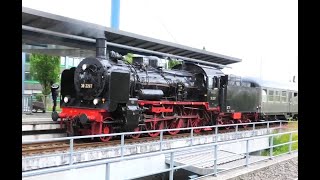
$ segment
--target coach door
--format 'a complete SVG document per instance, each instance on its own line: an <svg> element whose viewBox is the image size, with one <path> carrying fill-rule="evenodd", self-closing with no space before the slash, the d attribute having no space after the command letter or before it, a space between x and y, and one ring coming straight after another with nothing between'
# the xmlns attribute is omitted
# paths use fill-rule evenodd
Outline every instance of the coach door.
<svg viewBox="0 0 320 180"><path fill-rule="evenodd" d="M298 111L298 92L294 91L293 93L292 91L292 95L291 102L290 111L293 113L297 113Z"/></svg>
<svg viewBox="0 0 320 180"><path fill-rule="evenodd" d="M292 110L293 100L292 98L293 92L289 91L288 96L288 112L290 112L291 114Z"/></svg>

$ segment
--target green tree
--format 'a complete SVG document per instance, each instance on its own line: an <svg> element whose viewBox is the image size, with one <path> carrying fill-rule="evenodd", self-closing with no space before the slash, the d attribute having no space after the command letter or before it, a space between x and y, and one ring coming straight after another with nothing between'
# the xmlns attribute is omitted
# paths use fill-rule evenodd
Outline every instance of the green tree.
<svg viewBox="0 0 320 180"><path fill-rule="evenodd" d="M175 59L170 59L168 63L168 68L171 69L176 65L179 64L183 63L182 62Z"/></svg>
<svg viewBox="0 0 320 180"><path fill-rule="evenodd" d="M60 57L58 56L54 56L39 54L32 54L30 57L30 72L31 76L41 84L42 88L42 93L45 97L45 108L46 106L46 96L50 94L51 86L51 82L56 82L59 80L60 70Z"/></svg>
<svg viewBox="0 0 320 180"><path fill-rule="evenodd" d="M128 53L128 54L124 56L125 61L130 62L128 63L132 64L133 56L133 54L132 53Z"/></svg>

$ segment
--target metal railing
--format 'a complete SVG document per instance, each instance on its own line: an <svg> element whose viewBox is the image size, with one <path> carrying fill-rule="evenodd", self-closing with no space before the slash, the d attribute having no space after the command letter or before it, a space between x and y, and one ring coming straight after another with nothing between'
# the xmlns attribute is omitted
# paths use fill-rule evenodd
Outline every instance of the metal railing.
<svg viewBox="0 0 320 180"><path fill-rule="evenodd" d="M22 113L32 113L32 101L33 103L32 95L28 95L24 94L23 96L22 94Z"/></svg>
<svg viewBox="0 0 320 180"><path fill-rule="evenodd" d="M33 113L34 112L41 112L49 110L50 112L52 109L53 103L51 95L45 96L41 94L23 94L22 97L22 113L29 114ZM56 109L60 109L60 98L57 98L57 104ZM46 97L46 101L45 99Z"/></svg>
<svg viewBox="0 0 320 180"><path fill-rule="evenodd" d="M218 153L217 153L219 146L232 143L246 141L246 152L242 154L246 157L245 164L240 166L247 166L255 162L249 161L251 151L249 151L249 141L256 139L270 137L270 146L266 149L270 149L270 158L273 158L273 148L283 145L290 145L288 153L292 153L292 143L296 143L299 141L292 141L292 134L299 132L297 131L284 132L275 134L270 134L271 129L270 124L274 123L278 123L280 129L283 125L283 123L290 123L290 121L268 121L266 122L260 122L235 124L195 127L172 129L154 130L150 131L130 132L109 134L97 135L80 136L60 138L37 140L33 140L23 141L22 144L26 144L61 141L69 140L69 152L43 155L37 156L25 157L21 160L55 156L69 155L69 164L62 166L50 168L34 170L22 172L23 177L55 172L72 169L104 164L147 157L163 154L169 154L170 160L170 168L150 174L145 176L166 172L170 172L170 180L173 179L173 175L175 170L194 165L192 164L188 164L176 167L174 167L174 154L180 152L196 149L207 148L211 147L215 158L211 160L207 160L214 163L214 172L203 176L216 175L224 171L218 171ZM73 156L84 152L100 151L104 148L86 150L78 151L74 151L74 140L81 139L103 137L108 137L111 136L120 136L120 156L111 158L86 162L73 162ZM158 151L141 154L128 155L124 155L124 147L137 146L133 144L126 144L124 137L129 135L150 133L152 132L160 132L159 139L152 142L148 142L145 144L159 144L160 147ZM163 150L163 144L170 141L177 141L174 139L164 139L163 136L165 132L175 130L189 130L190 132L189 140L190 138L190 143L188 146ZM259 136L239 139L237 135L239 132L239 126L248 125L252 125L246 130L256 130L256 127L262 124L267 124L267 130L268 134ZM195 138L200 138L201 136L194 136L194 129L213 128L212 135L215 139L213 142L205 144L197 145L193 143ZM218 142L217 138L219 134L219 128L226 127L229 126L234 127L234 132L236 135L235 139L226 141ZM290 134L290 141L282 144L273 145L274 136L284 135L286 134ZM115 148L119 148L119 146L115 147L108 147L105 149ZM211 136L207 134L204 136ZM138 176L133 178L139 178Z"/></svg>

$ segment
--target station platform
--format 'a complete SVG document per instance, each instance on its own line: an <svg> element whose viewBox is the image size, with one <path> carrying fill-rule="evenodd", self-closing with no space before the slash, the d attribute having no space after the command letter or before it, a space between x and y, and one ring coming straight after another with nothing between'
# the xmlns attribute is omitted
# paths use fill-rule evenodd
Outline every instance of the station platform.
<svg viewBox="0 0 320 180"><path fill-rule="evenodd" d="M25 114L22 115L22 131L32 131L43 130L60 129L60 125L59 121L54 122L51 118L51 112L49 113L34 113L29 115Z"/></svg>
<svg viewBox="0 0 320 180"><path fill-rule="evenodd" d="M23 125L24 123L37 122L44 122L48 121L53 122L51 118L51 112L41 113L38 112L38 113L25 114L24 112L22 115L22 121Z"/></svg>
<svg viewBox="0 0 320 180"><path fill-rule="evenodd" d="M29 140L46 139L62 137L66 136L65 130L63 125L61 129L59 121L54 122L51 118L51 112L46 112L48 113L38 113L26 114L22 114L22 140Z"/></svg>

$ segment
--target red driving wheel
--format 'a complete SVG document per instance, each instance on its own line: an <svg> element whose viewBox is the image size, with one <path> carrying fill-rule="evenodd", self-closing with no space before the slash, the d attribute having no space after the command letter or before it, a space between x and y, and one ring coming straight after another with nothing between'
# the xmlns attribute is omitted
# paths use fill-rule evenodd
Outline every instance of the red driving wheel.
<svg viewBox="0 0 320 180"><path fill-rule="evenodd" d="M103 123L102 128L102 133L105 134L111 134L112 132L112 128L108 125L105 123ZM105 137L100 137L100 140L104 142L110 141L109 140L113 137L111 136L103 136Z"/></svg>
<svg viewBox="0 0 320 180"><path fill-rule="evenodd" d="M132 137L134 139L138 139L140 137L141 133L137 134L133 134L129 136ZM140 125L138 128L137 126L134 130L134 132L138 132L141 131Z"/></svg>
<svg viewBox="0 0 320 180"><path fill-rule="evenodd" d="M183 120L181 119L177 120L173 120L169 123L168 128L169 129L182 128L183 124ZM179 133L180 130L176 130L172 131L168 131L168 133L172 135L177 135L175 134Z"/></svg>
<svg viewBox="0 0 320 180"><path fill-rule="evenodd" d="M148 131L153 130L159 130L163 129L164 125L163 121L150 121L152 122L147 122L146 124L146 128ZM154 137L158 136L161 133L159 132L150 132L149 134L148 132L149 136Z"/></svg>
<svg viewBox="0 0 320 180"><path fill-rule="evenodd" d="M201 126L201 119L199 118L194 118L196 119L192 119L191 122L191 126L193 127L197 127ZM196 129L194 129L192 130L196 133L200 133L202 129L200 128Z"/></svg>

